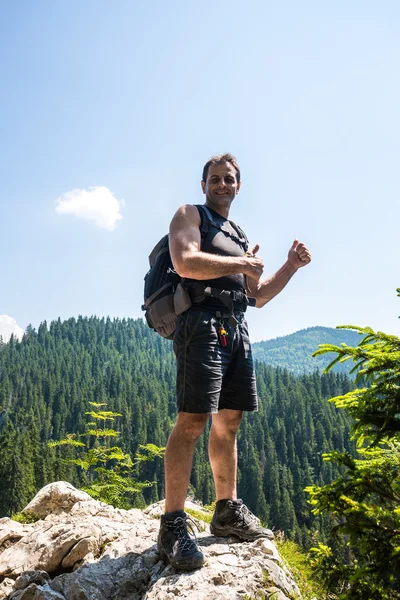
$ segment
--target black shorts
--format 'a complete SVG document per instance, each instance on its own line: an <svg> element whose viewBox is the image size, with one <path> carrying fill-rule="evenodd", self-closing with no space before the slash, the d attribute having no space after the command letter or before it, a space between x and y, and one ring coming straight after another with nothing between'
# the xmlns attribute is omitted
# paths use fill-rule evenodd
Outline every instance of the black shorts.
<svg viewBox="0 0 400 600"><path fill-rule="evenodd" d="M206 414L215 413L222 409L229 409L245 411L257 411L258 401L255 375L247 324L243 312L235 316L239 321L236 329L228 324L228 319L223 319L224 328L227 332L227 346L222 346L218 332L221 320L212 313L196 308L190 309L178 317L176 332L174 338L174 350L177 361L177 403L178 411Z"/></svg>

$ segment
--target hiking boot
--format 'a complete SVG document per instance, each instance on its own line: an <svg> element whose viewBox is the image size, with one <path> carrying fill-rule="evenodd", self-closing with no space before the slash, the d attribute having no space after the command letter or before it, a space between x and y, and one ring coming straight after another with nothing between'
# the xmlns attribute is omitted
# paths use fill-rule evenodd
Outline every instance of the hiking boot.
<svg viewBox="0 0 400 600"><path fill-rule="evenodd" d="M261 526L256 516L251 513L241 499L235 500L221 500L216 503L216 508L210 526L210 530L213 535L217 537L228 537L232 535L236 536L245 541L252 541L261 538L273 539L274 535L272 531Z"/></svg>
<svg viewBox="0 0 400 600"><path fill-rule="evenodd" d="M188 529L188 525L193 535L194 535L193 529L191 524L187 522L187 514L183 511L176 511L176 512L161 516L161 524L158 536L157 544L161 559L169 563L176 569L186 571L188 571L202 567L205 561L203 553L200 550L195 539L189 536Z"/></svg>

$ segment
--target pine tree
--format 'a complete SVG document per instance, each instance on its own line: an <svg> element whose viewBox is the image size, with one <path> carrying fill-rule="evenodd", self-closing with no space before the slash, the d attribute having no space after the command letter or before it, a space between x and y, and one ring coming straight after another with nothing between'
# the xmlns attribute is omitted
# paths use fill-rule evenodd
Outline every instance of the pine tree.
<svg viewBox="0 0 400 600"><path fill-rule="evenodd" d="M18 431L11 423L7 423L0 442L0 480L2 484L0 487L0 515L6 515L10 516L14 513L17 512L30 501L35 492L34 475L34 467L32 457L32 444L28 431Z"/></svg>
<svg viewBox="0 0 400 600"><path fill-rule="evenodd" d="M263 489L262 472L261 474L260 464L254 446L250 446L246 463L248 468L245 471L245 475L239 487L241 495L244 501L259 518L264 523L268 523L269 519L269 511Z"/></svg>
<svg viewBox="0 0 400 600"><path fill-rule="evenodd" d="M332 451L324 456L324 460L342 466L342 475L329 484L321 487L313 486L308 488L314 514L329 513L334 521L333 531L337 541L337 549L321 544L315 550L314 567L324 576L327 589L339 593L342 600L392 600L400 598L400 427L399 423L400 405L400 338L367 328L343 326L359 332L364 337L357 347L323 345L316 354L333 352L337 355L328 368L332 367L336 362L352 359L356 363L353 370L358 373L356 381L367 380L370 385L330 399L336 406L345 411L354 419L353 437L357 442L358 457L354 458L347 452ZM344 562L341 558L347 553L348 561Z"/></svg>
<svg viewBox="0 0 400 600"><path fill-rule="evenodd" d="M85 413L92 420L87 423L87 431L79 436L75 434L69 434L62 440L48 443L50 448L64 446L84 449L83 454L77 458L70 458L66 461L81 468L86 473L88 484L82 489L95 498L119 508L130 508L135 500L141 505L142 501L141 495L144 488L152 486L154 482L139 482L135 476L139 464L144 463L156 457L162 456L164 449L151 444L142 445L134 460L118 446L111 445L110 440L119 437L119 432L107 426L107 422L112 422L117 418L123 416L119 413L104 410L106 403L88 402L93 408ZM78 437L84 437L86 442L79 441Z"/></svg>

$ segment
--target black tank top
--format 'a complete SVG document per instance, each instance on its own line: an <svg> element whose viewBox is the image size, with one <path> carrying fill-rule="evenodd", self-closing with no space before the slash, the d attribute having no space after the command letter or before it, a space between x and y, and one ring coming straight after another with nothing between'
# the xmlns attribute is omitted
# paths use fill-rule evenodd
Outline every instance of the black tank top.
<svg viewBox="0 0 400 600"><path fill-rule="evenodd" d="M207 232L202 239L201 251L222 256L244 256L247 246L247 242L246 238L241 236L231 221L225 218L211 208L207 207L212 216L214 224L209 223ZM208 280L202 280L186 279L187 283L198 281L204 285L226 290L245 291L245 279L243 274L240 273ZM201 304L207 307L221 307L221 303L213 298L208 298ZM207 218L200 209L202 224Z"/></svg>

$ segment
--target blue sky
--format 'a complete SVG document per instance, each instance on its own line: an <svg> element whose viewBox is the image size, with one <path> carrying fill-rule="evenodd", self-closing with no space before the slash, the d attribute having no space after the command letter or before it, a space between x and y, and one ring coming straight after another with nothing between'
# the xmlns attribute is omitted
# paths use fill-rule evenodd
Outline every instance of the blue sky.
<svg viewBox="0 0 400 600"><path fill-rule="evenodd" d="M312 264L298 272L282 293L262 310L253 309L248 318L253 340L268 339L314 325L360 324L399 334L400 302L394 289L400 286L398 239L400 216L400 37L400 4L396 2L265 2L139 2L127 1L3 1L0 6L1 95L0 100L0 228L1 274L0 315L10 316L20 326L80 315L140 316L148 252L165 232L178 205L203 202L200 186L202 166L211 155L228 151L236 155L242 171L242 189L233 206L231 216L261 248L266 276L280 267L295 236L305 242L313 253ZM78 215L67 214L75 197Z"/></svg>

